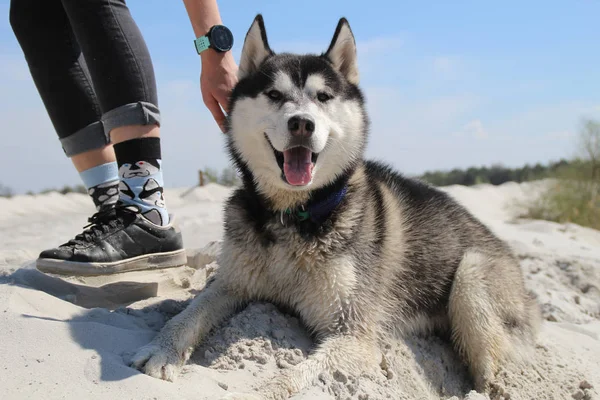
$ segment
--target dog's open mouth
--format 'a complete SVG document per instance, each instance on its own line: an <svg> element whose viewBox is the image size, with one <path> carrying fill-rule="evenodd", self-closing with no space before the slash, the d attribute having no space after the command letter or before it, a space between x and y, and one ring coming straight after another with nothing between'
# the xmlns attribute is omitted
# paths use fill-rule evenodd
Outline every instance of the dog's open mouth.
<svg viewBox="0 0 600 400"><path fill-rule="evenodd" d="M298 146L290 148L281 152L275 149L268 138L267 139L273 150L278 164L282 171L282 178L289 184L295 186L304 186L309 184L312 180L314 167L318 157L318 153L313 153L309 148L302 146Z"/></svg>

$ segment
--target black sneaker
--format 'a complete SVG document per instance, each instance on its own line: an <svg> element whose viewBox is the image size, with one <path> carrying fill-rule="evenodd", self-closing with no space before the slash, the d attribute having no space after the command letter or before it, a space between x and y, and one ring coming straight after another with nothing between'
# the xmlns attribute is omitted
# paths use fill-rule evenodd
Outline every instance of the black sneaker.
<svg viewBox="0 0 600 400"><path fill-rule="evenodd" d="M167 268L185 265L187 261L182 239L181 232L173 226L173 220L166 226L155 225L147 219L135 208L119 203L115 206L98 212L88 219L90 223L83 232L68 242L56 248L44 251L39 256L36 265L40 271L57 274L80 275L105 275L130 271Z"/></svg>

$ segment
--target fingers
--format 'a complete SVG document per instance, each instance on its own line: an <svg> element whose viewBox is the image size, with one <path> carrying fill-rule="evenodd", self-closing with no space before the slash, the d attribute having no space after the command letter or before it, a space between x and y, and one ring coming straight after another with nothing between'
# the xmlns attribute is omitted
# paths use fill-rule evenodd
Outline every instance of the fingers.
<svg viewBox="0 0 600 400"><path fill-rule="evenodd" d="M207 95L204 100L204 103L211 113L214 119L219 126L222 132L225 133L225 120L226 118L222 111L220 106L216 99L211 95Z"/></svg>
<svg viewBox="0 0 600 400"><path fill-rule="evenodd" d="M224 113L229 113L229 97L231 92L237 81L235 64L230 56L231 60L227 56L223 59L211 60L210 58L204 59L200 79L202 96L205 104L224 133L226 132L226 117Z"/></svg>
<svg viewBox="0 0 600 400"><path fill-rule="evenodd" d="M215 94L214 92L214 97L226 113L229 113L228 95L229 93L222 90L217 90Z"/></svg>

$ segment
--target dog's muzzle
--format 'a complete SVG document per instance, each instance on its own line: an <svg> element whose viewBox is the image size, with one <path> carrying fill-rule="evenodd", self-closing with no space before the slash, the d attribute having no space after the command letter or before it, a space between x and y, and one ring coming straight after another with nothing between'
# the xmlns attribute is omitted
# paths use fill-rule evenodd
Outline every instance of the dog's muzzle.
<svg viewBox="0 0 600 400"><path fill-rule="evenodd" d="M313 170L318 157L318 153L313 152L310 136L302 133L293 136L283 152L277 150L273 146L267 135L265 136L273 151L278 164L282 172L282 179L291 186L306 186L312 181L313 175ZM306 127L297 128L301 132L306 131Z"/></svg>

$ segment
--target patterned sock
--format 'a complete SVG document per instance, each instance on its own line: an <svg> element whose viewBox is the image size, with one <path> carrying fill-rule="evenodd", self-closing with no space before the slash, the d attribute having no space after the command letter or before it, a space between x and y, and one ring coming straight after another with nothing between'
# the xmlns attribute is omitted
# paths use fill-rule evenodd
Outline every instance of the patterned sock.
<svg viewBox="0 0 600 400"><path fill-rule="evenodd" d="M163 195L163 180L161 168L161 157L160 138L150 137L130 140L113 145L119 167L118 174L120 179L119 186L119 198L123 203L134 206L152 223L164 226L170 222Z"/></svg>
<svg viewBox="0 0 600 400"><path fill-rule="evenodd" d="M113 206L117 202L119 195L118 185L119 185L118 167L116 162L110 162L85 170L80 173L81 178L98 211L104 208Z"/></svg>

